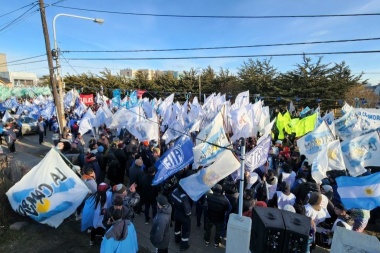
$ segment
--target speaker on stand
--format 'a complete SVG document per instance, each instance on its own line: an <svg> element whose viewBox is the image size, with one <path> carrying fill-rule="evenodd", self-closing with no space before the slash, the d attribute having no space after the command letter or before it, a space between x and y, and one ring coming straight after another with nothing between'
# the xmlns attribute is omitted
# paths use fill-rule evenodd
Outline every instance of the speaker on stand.
<svg viewBox="0 0 380 253"><path fill-rule="evenodd" d="M283 220L281 210L275 208L255 207L252 210L252 225L251 234L250 249L252 253L283 253L283 244L285 229Z"/></svg>
<svg viewBox="0 0 380 253"><path fill-rule="evenodd" d="M282 215L285 228L285 232L283 248L283 253L306 253L309 236L311 224L311 219L307 216L287 211L282 211Z"/></svg>

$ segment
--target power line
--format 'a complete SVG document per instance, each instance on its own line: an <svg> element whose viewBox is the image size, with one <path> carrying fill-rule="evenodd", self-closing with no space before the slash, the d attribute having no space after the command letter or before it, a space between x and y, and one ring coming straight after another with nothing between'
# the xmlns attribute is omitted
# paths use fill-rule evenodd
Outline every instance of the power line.
<svg viewBox="0 0 380 253"><path fill-rule="evenodd" d="M351 39L339 40L317 41L311 42L304 42L284 43L266 44L250 45L232 46L210 47L183 48L171 49L148 49L126 50L61 50L62 53L91 53L100 52L109 53L132 52L152 52L175 51L182 51L205 50L229 49L246 48L269 47L282 46L305 45L315 44L336 43L354 42L365 41L380 40L380 38L379 37L375 38Z"/></svg>
<svg viewBox="0 0 380 253"><path fill-rule="evenodd" d="M0 66L4 66L9 64L10 63L18 62L27 60L37 58L44 56L46 56L46 54L43 54L39 55L26 58L16 60L10 61L6 62L8 63L0 64Z"/></svg>
<svg viewBox="0 0 380 253"><path fill-rule="evenodd" d="M33 61L21 63L7 65L10 66L22 65L26 64L35 63L47 61L46 59L44 60Z"/></svg>
<svg viewBox="0 0 380 253"><path fill-rule="evenodd" d="M326 55L349 54L361 54L380 53L380 50L372 50L368 51L353 51L331 52L322 52L300 53L296 53L274 54L251 55L241 55L219 56L200 56L178 57L144 57L138 58L134 57L128 58L66 58L69 60L81 60L102 61L107 61L116 60L123 61L146 60L167 60L190 59L209 59L232 58L242 58L265 57L283 57L292 56L315 55Z"/></svg>
<svg viewBox="0 0 380 253"><path fill-rule="evenodd" d="M17 9L4 14L0 15L0 18L15 12L25 8L33 4L33 3L37 3L35 2L33 2L29 4L24 6Z"/></svg>
<svg viewBox="0 0 380 253"><path fill-rule="evenodd" d="M229 16L221 15L223 16L215 15L188 15L166 14L162 14L140 13L129 12L111 11L101 10L72 7L58 5L52 4L53 6L68 9L85 11L90 12L94 12L125 15L144 16L164 17L177 18L205 18L228 19L262 19L285 18L314 18L337 17L346 17L369 16L379 16L380 13L369 13L347 14L329 14L307 15L276 15L268 16L270 15L264 16Z"/></svg>
<svg viewBox="0 0 380 253"><path fill-rule="evenodd" d="M18 17L11 21L7 24L3 25L3 26L0 30L0 32L3 31L11 26L16 24L29 17L35 13L38 12L39 9L34 10L34 12L30 12L34 7L38 5L38 4L39 3L33 5L33 6L23 13ZM27 15L29 16L26 16Z"/></svg>

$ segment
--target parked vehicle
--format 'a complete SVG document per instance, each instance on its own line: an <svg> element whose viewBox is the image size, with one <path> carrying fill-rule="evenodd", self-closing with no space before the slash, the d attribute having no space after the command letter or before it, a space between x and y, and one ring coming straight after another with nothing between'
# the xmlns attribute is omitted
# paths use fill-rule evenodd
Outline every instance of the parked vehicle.
<svg viewBox="0 0 380 253"><path fill-rule="evenodd" d="M22 126L21 129L22 135L27 134L32 134L37 133L38 126L37 125L37 120L34 119L34 118L27 116L22 116L19 118L19 122L20 122Z"/></svg>

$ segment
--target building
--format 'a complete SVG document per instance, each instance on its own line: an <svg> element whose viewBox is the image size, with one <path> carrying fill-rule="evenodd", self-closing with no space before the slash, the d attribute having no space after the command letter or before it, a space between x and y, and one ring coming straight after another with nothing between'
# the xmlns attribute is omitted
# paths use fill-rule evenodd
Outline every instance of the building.
<svg viewBox="0 0 380 253"><path fill-rule="evenodd" d="M35 73L25 72L10 72L7 67L7 65L6 54L4 54L0 53L0 79L1 77L3 82L10 82L7 84L12 84L9 86L13 87L24 86L34 86L38 84L38 80L39 80L36 74Z"/></svg>
<svg viewBox="0 0 380 253"><path fill-rule="evenodd" d="M4 78L9 80L13 87L28 86L35 86L38 84L38 80L39 80L36 74L35 73L23 72L12 72L8 71L6 72L0 72L0 77Z"/></svg>
<svg viewBox="0 0 380 253"><path fill-rule="evenodd" d="M8 72L6 57L6 54L0 53L0 72Z"/></svg>
<svg viewBox="0 0 380 253"><path fill-rule="evenodd" d="M171 73L174 77L174 78L178 79L179 77L178 71L168 70L162 71L158 70L144 69L133 70L129 68L125 69L120 70L120 75L123 76L124 76L130 79L134 79L136 75L137 72L139 71L147 75L148 79L149 80L153 80L154 78L155 77L169 73Z"/></svg>

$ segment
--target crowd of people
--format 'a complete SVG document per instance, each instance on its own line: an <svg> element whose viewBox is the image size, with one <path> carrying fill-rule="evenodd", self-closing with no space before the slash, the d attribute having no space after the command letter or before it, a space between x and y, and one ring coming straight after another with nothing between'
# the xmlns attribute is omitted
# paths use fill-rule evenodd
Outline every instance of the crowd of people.
<svg viewBox="0 0 380 253"><path fill-rule="evenodd" d="M370 211L361 209L347 210L342 203L337 192L336 178L346 174L339 171L331 171L327 173L328 177L318 184L313 180L311 173L311 162L298 149L294 136L287 134L283 140L274 139L266 163L253 171L246 171L244 175L244 192L239 192L239 181L231 175L223 179L214 186L197 201L193 201L182 188L178 181L197 172L200 168L193 168L191 164L158 185L151 185L158 169L153 165L169 149L171 144L166 145L164 141L146 141L140 142L123 128L117 136L104 124L94 133L100 133L86 142L79 130L78 122L69 118L70 126L63 127L57 146L63 155L74 164L78 175L88 187L89 193L82 205L77 209L76 218L81 221L82 231L88 231L90 235L90 245L96 245L100 241L100 252L138 252L138 246L136 232L133 222L137 215L145 218L145 224L151 224L150 240L157 253L168 252L170 233L173 233L180 251L189 250L191 241L191 219L195 218L199 233L203 233L205 247L211 244L218 249L226 239L229 214L239 212L239 195L243 194L243 215L250 217L256 206L274 208L305 215L311 219L308 252L317 244L326 248L330 247L332 237L337 226L362 233L370 219ZM15 152L14 143L18 129L14 121L4 125L3 133L11 153ZM54 118L47 120L40 117L38 123L39 143L42 144L47 129L54 131ZM257 137L251 137L246 140L247 152L256 146ZM215 227L214 235L210 232ZM237 142L234 149L238 150ZM194 209L196 215L192 215Z"/></svg>
<svg viewBox="0 0 380 253"><path fill-rule="evenodd" d="M140 142L123 129L117 137L104 124L99 130L99 138L93 138L86 143L81 134L67 127L64 128L59 146L64 155L79 154L73 163L79 167L78 173L91 191L89 196L82 207L78 209L77 218L82 220L82 230L91 229L90 245L94 244L97 237L103 238L101 249L105 249L103 244L111 245L109 238L113 238L113 243L122 243L137 250L137 241L132 241L129 237L136 238L133 222L136 216L141 215L147 224L152 224L151 241L156 248L156 252L168 252L170 233L170 227L175 227L172 232L181 252L190 248L191 236L191 222L192 216L196 217L197 231L203 231L204 245L209 246L211 241L215 248L219 248L227 236L227 226L229 214L239 212L239 195L243 193L243 215L251 218L254 206L276 208L311 217L309 249L317 244L326 248L330 247L333 234L337 226L363 233L371 215L368 210L356 209L346 210L339 198L335 178L346 174L336 171L331 171L321 184L316 184L311 175L311 163L298 150L295 139L291 135L287 135L284 140L274 140L266 163L252 172L246 171L244 178L244 192L240 193L238 182L232 175L226 177L195 202L188 196L179 183L180 180L197 172L199 168L194 168L190 165L167 179L161 184L153 186L152 182L157 171L154 165L160 157L170 146L163 142L149 141ZM256 138L248 138L246 144L247 152L256 146ZM87 221L87 225L83 227L83 223L87 220L86 216L92 217L92 221ZM215 225L215 235L210 233ZM87 212L90 207L93 212ZM195 209L195 215L191 215ZM128 235L124 235L126 229Z"/></svg>

